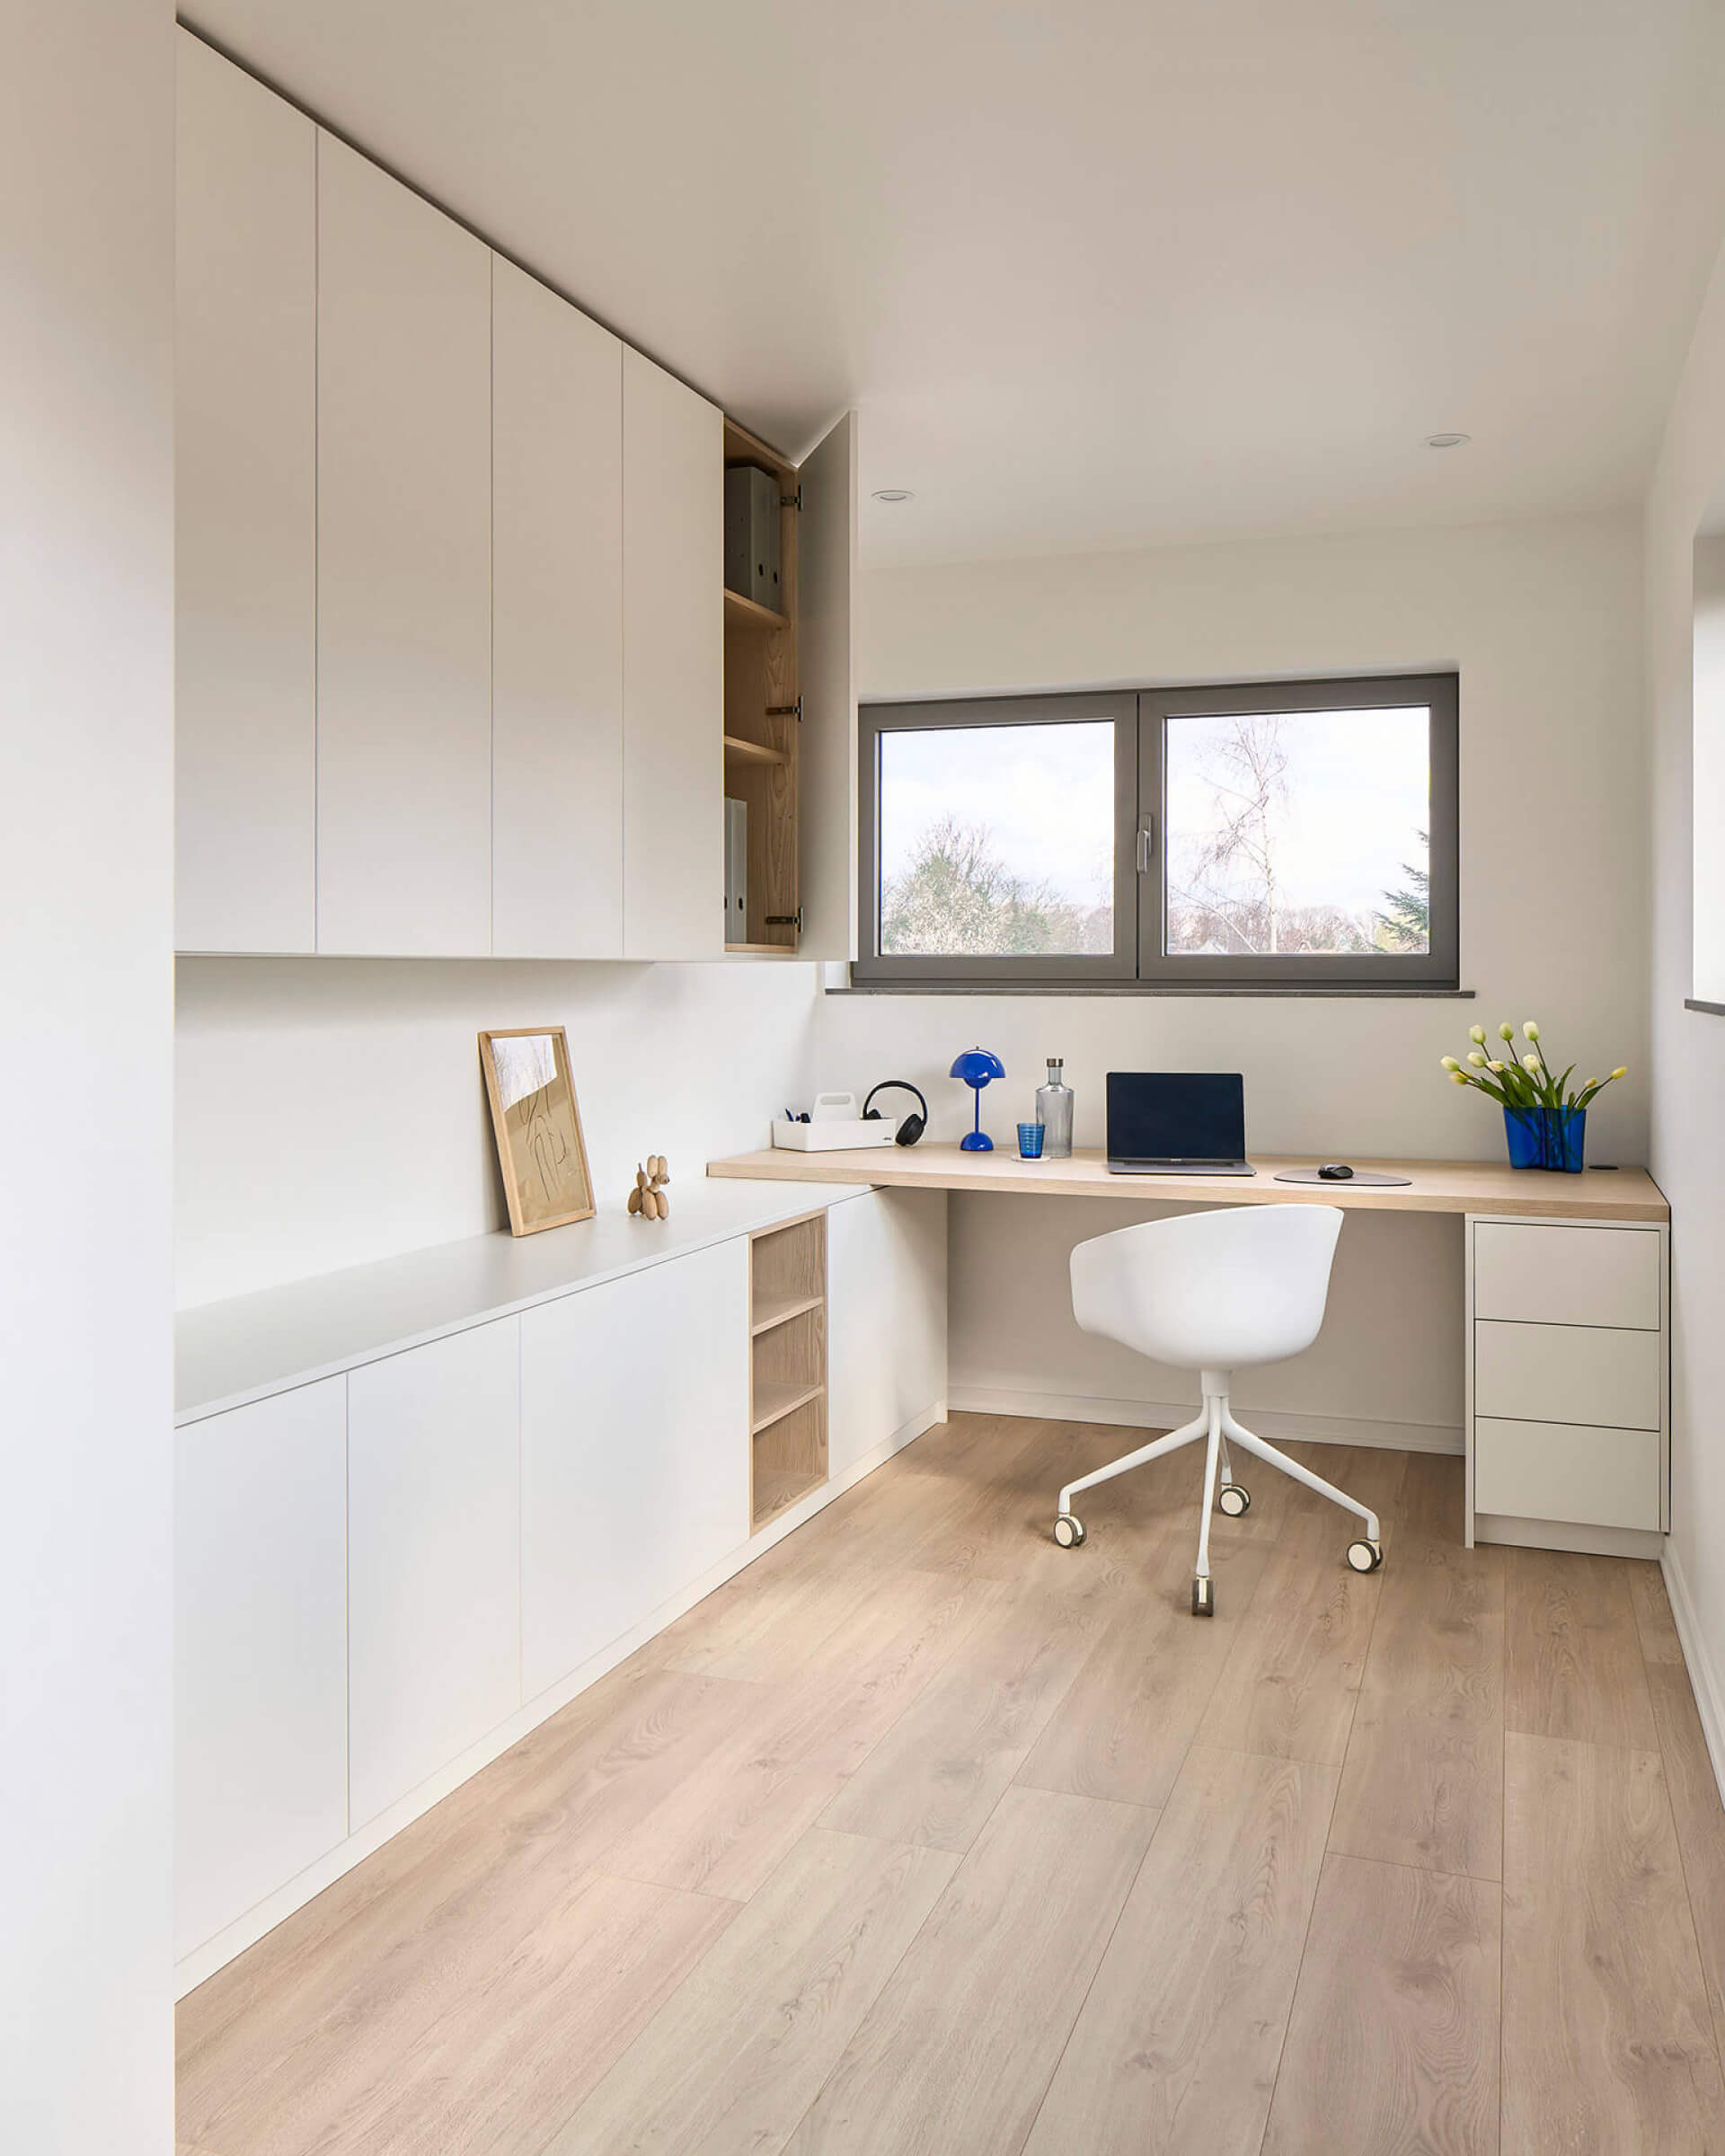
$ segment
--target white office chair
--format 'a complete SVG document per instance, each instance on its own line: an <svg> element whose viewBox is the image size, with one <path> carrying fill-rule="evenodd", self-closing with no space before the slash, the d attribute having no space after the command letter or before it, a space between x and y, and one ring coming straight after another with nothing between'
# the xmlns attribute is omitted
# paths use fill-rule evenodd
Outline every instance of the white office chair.
<svg viewBox="0 0 1725 2156"><path fill-rule="evenodd" d="M1349 1544L1348 1562L1358 1572L1374 1572L1383 1561L1376 1515L1237 1423L1228 1409L1231 1372L1242 1366L1283 1359L1308 1348L1322 1327L1333 1252L1344 1217L1340 1207L1312 1205L1275 1205L1211 1211L1131 1226L1082 1243L1070 1253L1073 1305L1079 1326L1163 1362L1201 1370L1202 1411L1190 1423L1066 1486L1061 1492L1054 1539L1066 1549L1082 1544L1086 1532L1071 1509L1075 1494L1203 1438L1207 1441L1204 1504L1191 1605L1194 1615L1215 1611L1208 1551L1211 1506L1240 1517L1251 1506L1248 1490L1234 1480L1228 1449L1230 1441L1365 1520L1367 1535Z"/></svg>

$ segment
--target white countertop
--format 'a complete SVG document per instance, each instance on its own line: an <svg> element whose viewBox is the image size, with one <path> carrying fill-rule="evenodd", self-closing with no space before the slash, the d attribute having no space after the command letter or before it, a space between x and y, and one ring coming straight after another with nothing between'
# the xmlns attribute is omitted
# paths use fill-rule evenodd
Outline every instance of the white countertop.
<svg viewBox="0 0 1725 2156"><path fill-rule="evenodd" d="M697 1178L673 1185L669 1221L651 1223L626 1215L615 1199L592 1220L518 1239L503 1233L480 1236L183 1311L176 1318L175 1422L185 1424L342 1372L449 1334L863 1194L862 1186L713 1181Z"/></svg>

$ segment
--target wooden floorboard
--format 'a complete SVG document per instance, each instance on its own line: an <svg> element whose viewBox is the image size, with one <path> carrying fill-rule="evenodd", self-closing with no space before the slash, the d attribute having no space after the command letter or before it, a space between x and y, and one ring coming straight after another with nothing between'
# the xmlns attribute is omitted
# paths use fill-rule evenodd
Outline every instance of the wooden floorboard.
<svg viewBox="0 0 1725 2156"><path fill-rule="evenodd" d="M1278 2076L1263 2156L1305 2156L1322 2149L1434 2156L1493 2156L1499 2148L1499 1893L1495 1884L1331 1853L1325 1861Z"/></svg>
<svg viewBox="0 0 1725 2156"><path fill-rule="evenodd" d="M1360 1857L1495 1880L1500 1878L1503 1711L1504 1602L1502 1552L1495 1548L1465 1548L1408 1537L1381 1576L1379 1607L1349 1736L1331 1847Z"/></svg>
<svg viewBox="0 0 1725 2156"><path fill-rule="evenodd" d="M1160 2156L1161 2152L1204 2150L1206 2156L1252 2156L1260 2147L1322 1857L1335 1782L1334 1769L1308 1763L1239 1755L1198 1745L1190 1753L1027 2144L1031 2156Z"/></svg>
<svg viewBox="0 0 1725 2156"><path fill-rule="evenodd" d="M794 2156L850 2156L891 2150L895 2156L999 2156L1022 2145L1148 1845L1158 1816L1147 1808L1027 1789L1011 1789L1004 1797L790 2142Z"/></svg>
<svg viewBox="0 0 1725 2156"><path fill-rule="evenodd" d="M1725 2146L1725 2096L1661 1762L1657 1753L1513 1732L1507 1733L1502 2033L1503 2146L1507 2156L1543 2156L1552 2150L1708 2151Z"/></svg>
<svg viewBox="0 0 1725 2156"><path fill-rule="evenodd" d="M1386 1563L1369 1578L1344 1568L1352 1519L1254 1460L1248 1515L1211 1523L1217 1615L1189 1614L1202 1454L1197 1447L1084 1493L1085 1544L1063 1551L1048 1535L1060 1486L1144 1442L1141 1431L965 1415L933 1431L756 1561L190 1995L179 2010L181 2147L190 2156L661 2156L1148 2153L1474 2156L1725 2150L1717 2051L1725 2018L1725 1821L1658 1567L1462 1544L1460 1459L1299 1444L1287 1451L1381 1512Z"/></svg>

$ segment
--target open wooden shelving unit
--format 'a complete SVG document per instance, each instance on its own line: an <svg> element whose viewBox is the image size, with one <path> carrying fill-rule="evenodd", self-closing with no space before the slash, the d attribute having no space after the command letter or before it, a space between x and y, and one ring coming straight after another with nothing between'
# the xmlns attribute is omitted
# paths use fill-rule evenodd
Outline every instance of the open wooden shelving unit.
<svg viewBox="0 0 1725 2156"><path fill-rule="evenodd" d="M826 1215L824 1211L750 1237L750 1516L752 1533L827 1480L826 1282Z"/></svg>
<svg viewBox="0 0 1725 2156"><path fill-rule="evenodd" d="M724 786L726 796L744 800L748 812L746 937L725 944L732 955L794 957L799 941L798 850L798 738L800 699L797 641L798 470L781 455L729 418L723 427L725 465L754 464L777 475L781 495L780 588L786 611L780 614L728 588L724 592Z"/></svg>

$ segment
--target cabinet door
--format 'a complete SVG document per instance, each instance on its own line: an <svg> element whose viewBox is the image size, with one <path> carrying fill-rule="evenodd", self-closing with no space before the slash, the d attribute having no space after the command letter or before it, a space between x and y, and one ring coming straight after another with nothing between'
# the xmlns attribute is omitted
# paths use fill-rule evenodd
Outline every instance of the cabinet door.
<svg viewBox="0 0 1725 2156"><path fill-rule="evenodd" d="M313 123L182 30L179 31L177 71L175 439L176 554L176 948L197 951L311 952L315 934L315 629L316 131Z"/></svg>
<svg viewBox="0 0 1725 2156"><path fill-rule="evenodd" d="M847 413L802 464L799 475L803 504L799 521L799 647L803 709L799 759L800 889L804 915L800 950L808 958L836 961L855 957L858 929L856 800L858 746L853 632L857 535L856 416Z"/></svg>
<svg viewBox="0 0 1725 2156"><path fill-rule="evenodd" d="M830 1471L835 1478L944 1401L946 1390L946 1205L944 1193L880 1190L831 1206L827 1215L828 1431Z"/></svg>
<svg viewBox="0 0 1725 2156"><path fill-rule="evenodd" d="M524 1691L531 1699L643 1619L746 1540L748 1533L748 1242L739 1238L525 1312L522 1322Z"/></svg>
<svg viewBox="0 0 1725 2156"><path fill-rule="evenodd" d="M505 260L493 257L492 950L497 956L613 959L622 956L623 793L622 659L622 347L619 340Z"/></svg>
<svg viewBox="0 0 1725 2156"><path fill-rule="evenodd" d="M349 1379L350 1816L357 1829L505 1719L519 1705L519 1322L511 1319L478 1327L352 1372Z"/></svg>
<svg viewBox="0 0 1725 2156"><path fill-rule="evenodd" d="M347 1833L346 1545L345 1379L337 1377L184 1427L175 1438L175 1952L184 1956L340 1842Z"/></svg>
<svg viewBox="0 0 1725 2156"><path fill-rule="evenodd" d="M328 134L320 132L318 152L318 950L342 954L486 955L490 949L491 848L491 254L479 241Z"/></svg>
<svg viewBox="0 0 1725 2156"><path fill-rule="evenodd" d="M723 936L723 829L722 422L718 410L631 349L624 352L624 954L632 959L721 956Z"/></svg>

